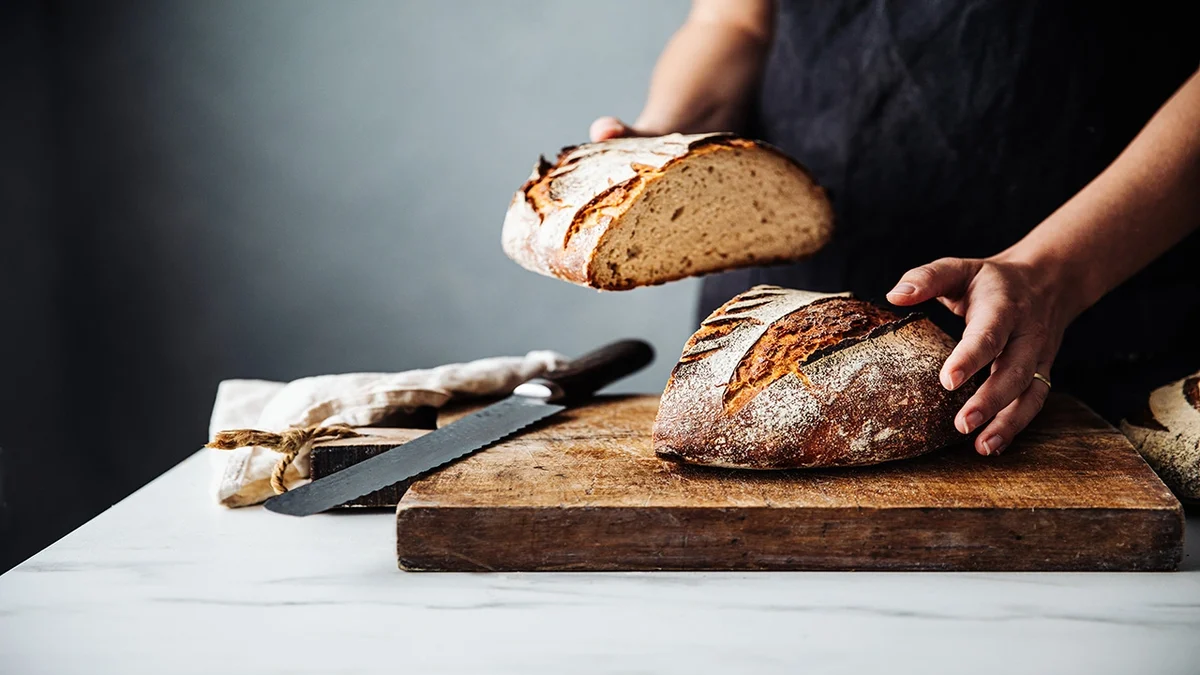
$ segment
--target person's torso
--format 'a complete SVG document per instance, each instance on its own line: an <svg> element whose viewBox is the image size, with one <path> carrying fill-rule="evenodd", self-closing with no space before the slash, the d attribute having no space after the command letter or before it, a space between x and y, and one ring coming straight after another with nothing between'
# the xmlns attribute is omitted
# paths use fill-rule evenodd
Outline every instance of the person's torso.
<svg viewBox="0 0 1200 675"><path fill-rule="evenodd" d="M784 150L810 169L833 198L837 227L833 243L809 261L796 265L736 272L706 280L701 314L748 286L761 282L821 291L848 291L878 301L906 270L941 257L986 257L1009 247L1101 172L1200 63L1200 54L1184 20L1144 4L1109 10L1106 3L981 1L890 2L883 0L816 2L780 0L776 14L776 31L750 133ZM1193 236L1086 313L1069 331L1060 362L1135 357L1140 353L1176 349L1188 329L1200 325L1199 277L1186 267L1200 252L1200 236Z"/></svg>

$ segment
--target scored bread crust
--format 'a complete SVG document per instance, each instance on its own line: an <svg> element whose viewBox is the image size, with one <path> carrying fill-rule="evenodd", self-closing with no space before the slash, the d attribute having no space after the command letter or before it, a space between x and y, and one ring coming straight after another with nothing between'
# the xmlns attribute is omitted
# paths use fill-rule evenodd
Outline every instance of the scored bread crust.
<svg viewBox="0 0 1200 675"><path fill-rule="evenodd" d="M915 314L902 318L845 294L828 294L791 290L773 286L757 286L729 301L707 318L687 345L666 386L655 423L653 441L655 452L664 459L731 468L770 469L867 465L924 454L963 439L953 426L953 417L980 384L978 376L951 393L941 386L937 374L955 342L927 319ZM770 330L778 324L787 331Z"/></svg>
<svg viewBox="0 0 1200 675"><path fill-rule="evenodd" d="M822 238L813 245L813 251L823 246L831 235L833 212L824 191L805 168L780 151L764 143L725 133L677 134L645 138L624 138L563 148L553 164L541 156L529 178L513 196L502 229L502 247L509 258L531 271L602 290L621 290L685 277L685 272L669 278L604 285L598 281L593 257L607 233L651 185L662 178L673 165L709 153L748 149L771 153L786 160L807 185L790 199L809 199L821 212ZM804 255L758 259L753 265L774 264L796 259Z"/></svg>
<svg viewBox="0 0 1200 675"><path fill-rule="evenodd" d="M1144 409L1121 422L1121 429L1163 481L1181 500L1200 503L1200 371L1190 376L1156 389L1151 393Z"/></svg>

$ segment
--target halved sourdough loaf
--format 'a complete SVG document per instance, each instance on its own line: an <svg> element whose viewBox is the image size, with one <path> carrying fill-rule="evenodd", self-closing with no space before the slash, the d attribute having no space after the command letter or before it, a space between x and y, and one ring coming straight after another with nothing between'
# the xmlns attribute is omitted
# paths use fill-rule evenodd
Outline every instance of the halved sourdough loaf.
<svg viewBox="0 0 1200 675"><path fill-rule="evenodd" d="M1121 429L1150 465L1181 500L1200 504L1200 371L1190 376L1154 390L1150 395L1145 410L1121 422Z"/></svg>
<svg viewBox="0 0 1200 675"><path fill-rule="evenodd" d="M655 423L653 440L655 452L662 458L698 464L737 468L764 469L865 465L916 456L948 445L963 438L953 427L953 418L978 385L975 380L950 393L938 381L939 370L955 342L927 319L913 314L902 319L889 311L845 294L821 294L760 285L734 298L711 314L686 344L666 386Z"/></svg>
<svg viewBox="0 0 1200 675"><path fill-rule="evenodd" d="M511 202L502 231L502 247L509 257L530 271L605 290L624 290L732 268L794 261L811 255L827 242L832 232L832 209L823 191L803 168L782 153L766 145L727 134L671 135L659 137L619 139L565 148L552 165L542 157Z"/></svg>

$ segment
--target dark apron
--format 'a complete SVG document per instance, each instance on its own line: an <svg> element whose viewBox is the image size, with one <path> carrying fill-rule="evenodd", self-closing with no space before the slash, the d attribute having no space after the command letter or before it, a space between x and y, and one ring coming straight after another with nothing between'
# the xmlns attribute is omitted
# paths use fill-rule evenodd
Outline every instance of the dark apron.
<svg viewBox="0 0 1200 675"><path fill-rule="evenodd" d="M780 0L776 16L776 32L750 133L785 150L811 169L833 199L838 227L832 243L814 257L800 264L737 271L705 278L699 310L702 317L737 293L761 283L821 291L849 291L878 302L906 270L941 257L986 257L1013 244L1102 171L1200 64L1200 50L1182 13L1142 2L1117 11L1097 2L938 1L922 2ZM1111 420L1143 401L1148 390L1200 367L1200 234L1193 235L1086 312L1069 328L1052 375L1056 390L1074 392ZM960 335L963 322L932 301L918 308L953 335Z"/></svg>

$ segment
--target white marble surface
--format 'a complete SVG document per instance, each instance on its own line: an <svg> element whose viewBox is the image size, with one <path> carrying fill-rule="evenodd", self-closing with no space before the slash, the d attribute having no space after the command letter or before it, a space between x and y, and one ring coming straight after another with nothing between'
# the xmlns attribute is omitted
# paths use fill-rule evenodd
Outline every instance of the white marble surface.
<svg viewBox="0 0 1200 675"><path fill-rule="evenodd" d="M1200 518L1189 518L1189 551L1182 572L1156 574L676 573L594 574L421 574L400 572L394 564L392 514L383 512L287 518L257 508L227 511L210 502L206 459L198 455L0 578L0 673L593 673L915 673L1200 674Z"/></svg>

